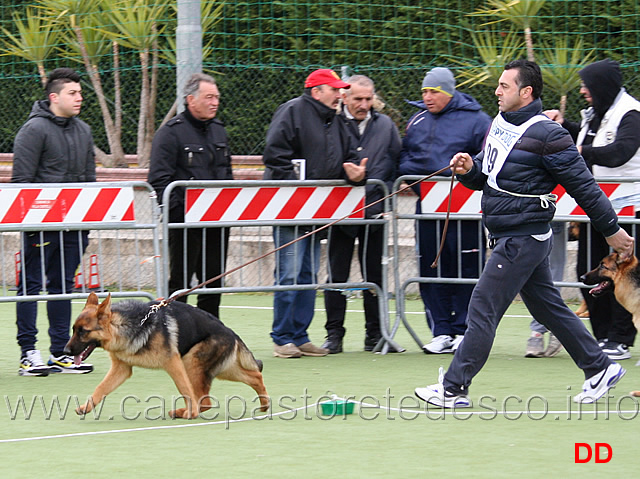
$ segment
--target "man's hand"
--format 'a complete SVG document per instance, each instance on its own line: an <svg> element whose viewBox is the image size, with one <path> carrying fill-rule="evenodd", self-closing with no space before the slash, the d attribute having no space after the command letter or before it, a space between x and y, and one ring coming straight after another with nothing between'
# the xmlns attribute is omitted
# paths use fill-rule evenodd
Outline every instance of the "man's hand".
<svg viewBox="0 0 640 479"><path fill-rule="evenodd" d="M366 173L366 164L369 158L363 158L358 165L351 162L347 162L343 163L344 169L348 177L352 182L356 183L361 181L365 179Z"/></svg>
<svg viewBox="0 0 640 479"><path fill-rule="evenodd" d="M450 166L454 167L454 174L466 174L473 166L473 161L471 157L468 153L458 153L453 156L450 162Z"/></svg>
<svg viewBox="0 0 640 479"><path fill-rule="evenodd" d="M550 119L560 124L562 124L564 120L563 116L560 112L559 110L546 110L542 112L545 115Z"/></svg>
<svg viewBox="0 0 640 479"><path fill-rule="evenodd" d="M628 235L624 229L620 228L617 233L606 238L607 243L620 255L620 259L625 260L633 255L634 243L634 238Z"/></svg>

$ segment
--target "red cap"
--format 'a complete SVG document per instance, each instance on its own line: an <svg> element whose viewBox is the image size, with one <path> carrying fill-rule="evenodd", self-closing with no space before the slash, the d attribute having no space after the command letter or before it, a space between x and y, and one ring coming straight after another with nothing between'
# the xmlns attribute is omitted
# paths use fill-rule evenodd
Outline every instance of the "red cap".
<svg viewBox="0 0 640 479"><path fill-rule="evenodd" d="M351 85L343 81L340 78L332 69L318 69L309 74L305 82L305 88L309 88L321 85L328 85L334 88L343 88L348 89Z"/></svg>

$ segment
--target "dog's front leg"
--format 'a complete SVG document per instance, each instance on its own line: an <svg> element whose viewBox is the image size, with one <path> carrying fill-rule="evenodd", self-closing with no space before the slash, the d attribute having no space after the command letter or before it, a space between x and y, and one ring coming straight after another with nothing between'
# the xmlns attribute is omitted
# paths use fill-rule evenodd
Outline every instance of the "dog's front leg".
<svg viewBox="0 0 640 479"><path fill-rule="evenodd" d="M111 356L111 368L101 382L96 388L91 397L86 403L75 410L78 415L83 415L88 413L108 395L118 387L132 375L132 367L129 365Z"/></svg>
<svg viewBox="0 0 640 479"><path fill-rule="evenodd" d="M185 419L196 418L199 413L199 404L195 403L195 396L193 388L188 376L181 358L179 354L175 352L165 364L165 369L174 381L177 388L180 393L184 398L186 404L186 408L178 409L169 412L169 415L174 418L180 417Z"/></svg>

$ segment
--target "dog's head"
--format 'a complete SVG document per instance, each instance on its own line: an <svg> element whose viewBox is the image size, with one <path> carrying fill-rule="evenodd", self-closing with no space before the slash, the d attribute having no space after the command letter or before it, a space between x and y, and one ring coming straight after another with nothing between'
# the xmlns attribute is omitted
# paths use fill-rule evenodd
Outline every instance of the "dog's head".
<svg viewBox="0 0 640 479"><path fill-rule="evenodd" d="M109 339L110 335L109 330L109 324L111 320L111 294L100 304L97 295L92 292L89 296L82 312L80 313L73 326L73 334L69 341L65 347L65 353L74 356L74 362L78 364L89 356L96 347L101 347L103 341Z"/></svg>
<svg viewBox="0 0 640 479"><path fill-rule="evenodd" d="M625 259L621 259L618 253L614 252L603 259L596 268L581 276L580 279L585 285L597 285L588 292L595 297L599 296L614 289L616 279L621 271L633 266L637 265L638 259L634 256Z"/></svg>

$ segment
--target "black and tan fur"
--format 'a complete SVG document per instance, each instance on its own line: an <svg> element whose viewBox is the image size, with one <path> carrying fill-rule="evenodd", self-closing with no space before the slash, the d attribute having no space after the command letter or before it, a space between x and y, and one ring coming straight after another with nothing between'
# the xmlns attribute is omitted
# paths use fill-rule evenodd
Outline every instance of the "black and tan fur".
<svg viewBox="0 0 640 479"><path fill-rule="evenodd" d="M613 292L617 301L628 311L632 314L633 322L636 330L640 331L640 263L635 255L622 261L617 253L612 253L603 259L596 268L581 277L583 283L596 286L589 291L591 295L598 296L608 292ZM633 391L632 395L640 397L640 391Z"/></svg>
<svg viewBox="0 0 640 479"><path fill-rule="evenodd" d="M263 381L261 361L257 360L239 337L218 319L204 311L179 301L175 301L161 307L141 324L154 302L148 303L129 300L112 304L110 295L100 304L96 294L91 293L82 311L74 323L72 336L66 346L66 353L74 355L77 361L86 359L96 347L101 347L109 353L111 360L111 368L86 404L75 410L79 414L86 414L131 376L133 366L166 370L174 381L187 406L168 413L174 418L195 418L202 412L212 407L209 394L213 378L242 382L253 388L259 396L262 412L269 408L269 398Z"/></svg>

